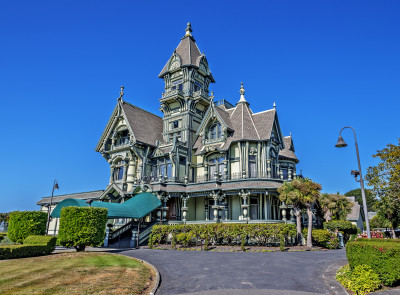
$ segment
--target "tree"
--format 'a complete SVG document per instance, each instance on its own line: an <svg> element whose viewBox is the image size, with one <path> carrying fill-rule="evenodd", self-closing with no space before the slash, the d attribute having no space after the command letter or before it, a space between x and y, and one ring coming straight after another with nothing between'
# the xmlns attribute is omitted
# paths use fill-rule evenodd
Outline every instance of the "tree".
<svg viewBox="0 0 400 295"><path fill-rule="evenodd" d="M395 240L396 237L394 229L398 227L400 223L400 138L399 141L399 145L389 144L383 150L378 150L376 154L371 156L380 160L377 166L370 166L367 170L366 180L373 189L374 193L379 197L379 202L375 204L375 208L379 217L387 221L390 225L392 236Z"/></svg>
<svg viewBox="0 0 400 295"><path fill-rule="evenodd" d="M374 195L373 191L369 189L365 189L365 192L367 207L369 211L373 209L374 205L376 204L378 200L377 199ZM356 201L362 206L363 206L362 196L361 193L361 189L359 188L346 192L344 195L350 197L348 196L352 196L356 197Z"/></svg>
<svg viewBox="0 0 400 295"><path fill-rule="evenodd" d="M290 182L285 182L278 190L280 195L279 197L281 201L293 206L295 217L296 215L297 230L297 234L298 242L302 241L301 240L301 209L306 208L308 217L308 225L307 246L312 248L312 216L313 214L311 209L314 202L319 199L320 195L321 185L312 181L307 178L302 179L296 179Z"/></svg>
<svg viewBox="0 0 400 295"><path fill-rule="evenodd" d="M103 243L105 236L105 229L107 220L108 212L107 208L83 207L77 207L71 206L62 208L60 216L60 226L58 240L62 246L73 247L78 251L84 251L87 246L98 246Z"/></svg>
<svg viewBox="0 0 400 295"><path fill-rule="evenodd" d="M324 218L326 222L333 220L345 220L347 216L351 211L352 205L353 207L353 202L349 201L345 196L338 194L330 194L324 193L318 202L322 209L324 213Z"/></svg>

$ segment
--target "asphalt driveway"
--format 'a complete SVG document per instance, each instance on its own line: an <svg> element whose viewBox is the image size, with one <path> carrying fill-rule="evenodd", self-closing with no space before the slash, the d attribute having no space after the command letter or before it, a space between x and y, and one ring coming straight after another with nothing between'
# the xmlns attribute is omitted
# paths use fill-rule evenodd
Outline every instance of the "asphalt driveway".
<svg viewBox="0 0 400 295"><path fill-rule="evenodd" d="M197 295L204 294L247 294L251 295L266 294L274 294L279 295L288 294L346 294L343 288L338 284L334 278L337 269L347 263L344 250L300 252L219 252L160 250L139 249L133 250L117 251L121 254L144 260L152 264L159 270L161 277L161 283L156 295L171 295L192 293Z"/></svg>

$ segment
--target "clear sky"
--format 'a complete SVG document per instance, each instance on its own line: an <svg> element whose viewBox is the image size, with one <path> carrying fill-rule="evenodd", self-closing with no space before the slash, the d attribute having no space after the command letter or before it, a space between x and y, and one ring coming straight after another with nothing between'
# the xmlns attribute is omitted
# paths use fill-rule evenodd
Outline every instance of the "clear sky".
<svg viewBox="0 0 400 295"><path fill-rule="evenodd" d="M235 104L239 99L240 81L244 82L246 97L254 113L269 109L276 103L283 135L293 134L296 153L300 160L298 171L322 184L324 192L345 192L358 186L349 172L357 167L353 136L349 130L342 133L349 146L343 150L334 148L341 126L350 125L356 129L363 171L377 162L370 156L389 143L396 143L399 136L400 82L400 1L127 1L0 1L0 143L1 164L0 174L1 194L0 212L39 209L35 204L41 197L50 195L53 181L58 178L61 194L104 189L109 180L109 165L94 149L116 103L120 86L125 85L125 100L159 115L159 99L163 90L163 81L157 76L179 42L188 21L192 22L193 34L201 51L205 52L216 83L211 86L217 100L224 98Z"/></svg>

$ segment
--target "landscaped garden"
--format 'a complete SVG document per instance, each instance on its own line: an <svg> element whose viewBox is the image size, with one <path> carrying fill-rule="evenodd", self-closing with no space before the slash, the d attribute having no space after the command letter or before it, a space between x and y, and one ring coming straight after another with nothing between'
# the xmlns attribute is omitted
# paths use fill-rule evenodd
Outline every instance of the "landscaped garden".
<svg viewBox="0 0 400 295"><path fill-rule="evenodd" d="M154 284L155 274L151 268L139 261L129 257L113 254L93 252L65 252L46 256L6 260L0 261L0 293L3 294L147 294Z"/></svg>

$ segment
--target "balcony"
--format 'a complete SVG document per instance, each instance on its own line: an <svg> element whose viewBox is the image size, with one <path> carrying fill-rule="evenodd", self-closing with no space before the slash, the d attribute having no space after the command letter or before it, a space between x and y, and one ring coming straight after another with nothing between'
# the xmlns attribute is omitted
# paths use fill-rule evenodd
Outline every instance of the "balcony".
<svg viewBox="0 0 400 295"><path fill-rule="evenodd" d="M198 98L203 98L207 100L208 102L210 99L210 98L207 92L202 89L199 90L194 92L193 93L193 98L197 99Z"/></svg>
<svg viewBox="0 0 400 295"><path fill-rule="evenodd" d="M165 92L162 93L162 97L161 100L162 100L172 97L176 96L180 96L182 97L184 96L184 92L183 91L178 89L173 89L175 90L172 90Z"/></svg>

